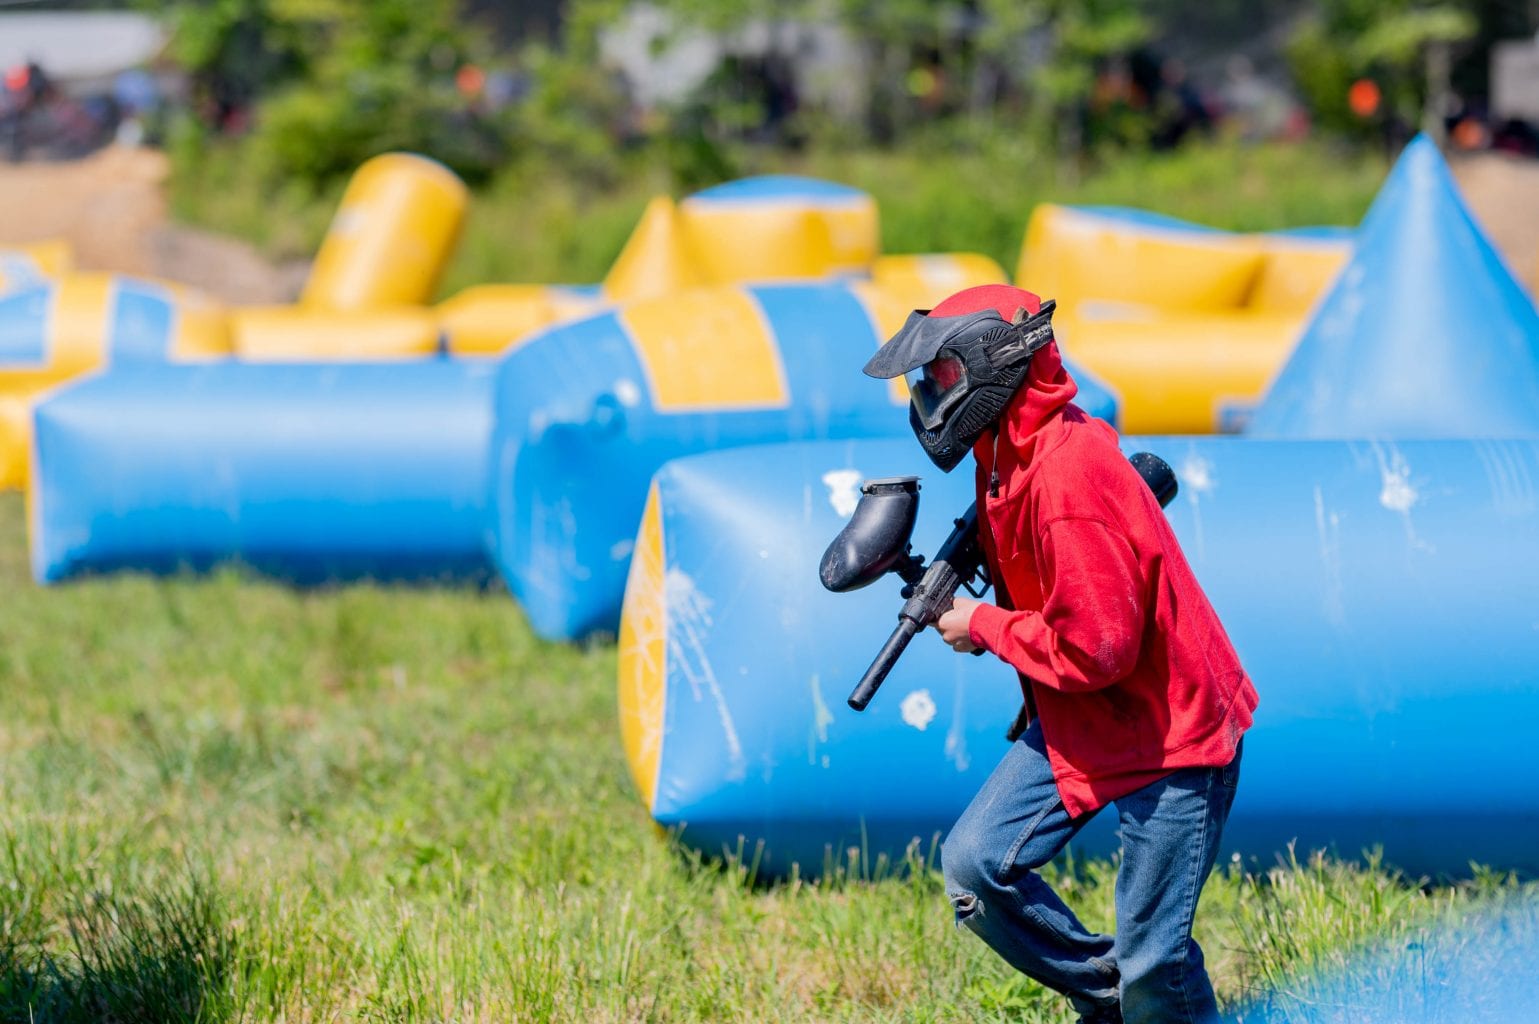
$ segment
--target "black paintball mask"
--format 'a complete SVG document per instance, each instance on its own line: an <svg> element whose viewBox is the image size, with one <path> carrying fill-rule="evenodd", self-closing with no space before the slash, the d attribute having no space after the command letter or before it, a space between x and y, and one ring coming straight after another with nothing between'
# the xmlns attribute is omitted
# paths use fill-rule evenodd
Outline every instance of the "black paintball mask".
<svg viewBox="0 0 1539 1024"><path fill-rule="evenodd" d="M984 431L992 427L1026 379L1032 355L1053 339L1051 319L1056 303L1048 299L1034 315L1020 309L1013 320L1006 320L994 308L952 317L931 317L923 310L912 312L902 328L880 348L863 369L868 376L884 379L905 375L909 383L911 427L929 458L945 473L957 467Z"/></svg>

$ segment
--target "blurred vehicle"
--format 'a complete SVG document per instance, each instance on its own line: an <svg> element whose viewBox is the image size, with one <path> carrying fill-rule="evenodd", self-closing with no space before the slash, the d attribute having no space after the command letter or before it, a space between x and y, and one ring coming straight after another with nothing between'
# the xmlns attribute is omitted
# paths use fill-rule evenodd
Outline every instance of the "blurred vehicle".
<svg viewBox="0 0 1539 1024"><path fill-rule="evenodd" d="M163 51L168 37L165 28L152 16L127 12L59 11L0 14L0 145L9 161L31 158L66 159L81 156L113 140L125 111L120 76L146 65ZM149 93L142 82L130 84L128 94L142 102ZM129 115L143 112L136 106ZM159 93L158 83L150 91Z"/></svg>

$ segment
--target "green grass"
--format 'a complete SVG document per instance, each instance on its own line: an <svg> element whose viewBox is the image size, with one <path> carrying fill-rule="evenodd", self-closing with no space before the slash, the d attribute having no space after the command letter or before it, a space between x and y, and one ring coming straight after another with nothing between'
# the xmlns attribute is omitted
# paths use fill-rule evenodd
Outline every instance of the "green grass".
<svg viewBox="0 0 1539 1024"><path fill-rule="evenodd" d="M0 495L0 1022L149 1021L1064 1021L1061 1001L1013 975L972 936L955 932L936 871L921 867L903 877L754 886L739 868L700 862L657 833L634 795L622 763L613 694L615 650L546 644L533 638L515 604L500 592L358 586L304 593L226 573L202 580L122 577L41 589L26 580L20 499ZM1491 875L1459 887L1421 888L1382 870L1317 859L1260 872L1232 864L1208 885L1198 927L1223 998L1232 1002L1338 963L1363 946L1398 948L1518 888ZM1093 926L1109 924L1114 866L1098 861L1059 869L1056 880Z"/></svg>
<svg viewBox="0 0 1539 1024"><path fill-rule="evenodd" d="M1073 182L1061 180L1056 159L1008 136L979 148L947 136L892 151L820 147L801 155L747 150L733 159L741 173L803 173L847 182L872 192L881 209L884 249L889 252L980 251L1013 271L1030 211L1042 201L1140 206L1224 229L1258 230L1321 224L1357 224L1388 169L1377 155L1330 149L1320 144L1246 146L1225 142L1192 145L1170 154L1123 154ZM443 283L443 295L486 281L585 282L599 280L617 255L650 195L677 192L666 169L644 153L627 158L627 170L612 189L596 190L547 167L512 168L474 197L460 246ZM300 259L313 253L339 197L339 186L315 195L293 185L274 191L260 184L254 164L237 148L219 147L200 153L194 166L181 159L171 187L172 209L181 219L252 240L274 255Z"/></svg>

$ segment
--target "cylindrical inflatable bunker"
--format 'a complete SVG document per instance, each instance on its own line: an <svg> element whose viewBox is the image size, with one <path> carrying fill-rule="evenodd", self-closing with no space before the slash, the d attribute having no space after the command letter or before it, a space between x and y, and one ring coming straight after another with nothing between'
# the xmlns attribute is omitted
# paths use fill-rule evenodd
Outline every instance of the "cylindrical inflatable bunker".
<svg viewBox="0 0 1539 1024"><path fill-rule="evenodd" d="M1267 861L1293 839L1304 849L1332 846L1346 856L1380 844L1390 861L1410 871L1466 871L1471 861L1528 871L1539 863L1539 440L1381 443L1258 441L1240 438L1133 437L1123 450L1156 452L1176 468L1182 488L1166 514L1261 694L1225 846ZM1007 748L1002 736L1022 701L1013 670L996 659L956 656L932 634L918 636L864 714L846 708L845 698L896 623L900 582L891 576L857 593L829 594L818 584L818 559L853 510L861 479L913 472L924 476L913 550L930 556L973 497L970 473L934 473L910 441L857 441L748 448L679 459L657 473L636 542L620 635L620 717L631 770L653 817L707 853L743 850L769 872L814 871L854 849L895 858L915 839L924 854L950 826ZM1111 847L1115 814L1102 814L1079 841L1079 849L1102 853Z"/></svg>
<svg viewBox="0 0 1539 1024"><path fill-rule="evenodd" d="M438 353L442 345L439 320L432 310L411 307L343 312L299 306L250 307L233 310L229 316L231 343L238 358L249 362L352 361L414 360Z"/></svg>
<svg viewBox="0 0 1539 1024"><path fill-rule="evenodd" d="M1088 302L1054 317L1064 354L1093 369L1119 395L1121 420L1127 427L1195 434L1236 433L1243 429L1296 340L1302 324L1297 316L1262 314L1238 316L1225 313L1146 314L1130 319L1122 312Z"/></svg>
<svg viewBox="0 0 1539 1024"><path fill-rule="evenodd" d="M1016 271L1017 285L1057 299L1066 307L1087 300L1119 304L1135 309L1207 311L1236 310L1244 305L1262 269L1264 257L1254 236L1233 234L1142 210L1112 207L1077 208L1044 203L1033 210Z"/></svg>
<svg viewBox="0 0 1539 1024"><path fill-rule="evenodd" d="M388 153L366 161L353 176L319 251L301 297L302 306L346 312L425 304L432 300L442 272L453 253L468 202L467 188L453 172L438 162L410 153Z"/></svg>
<svg viewBox="0 0 1539 1024"><path fill-rule="evenodd" d="M483 361L428 360L415 363L258 365L229 362L198 367L159 367L114 372L63 390L37 406L30 524L33 574L42 583L81 573L128 569L164 572L235 562L301 584L351 579L483 579L490 576L486 507L493 365Z"/></svg>
<svg viewBox="0 0 1539 1024"><path fill-rule="evenodd" d="M0 296L0 487L20 487L25 484L32 406L41 394L78 375L107 366L213 359L229 353L224 308L192 290L102 273L74 273Z"/></svg>
<svg viewBox="0 0 1539 1024"><path fill-rule="evenodd" d="M790 176L764 176L737 180L703 190L679 202L677 212L686 250L710 283L725 284L824 277L838 273L866 273L880 249L878 209L872 196L854 187L816 179Z"/></svg>
<svg viewBox="0 0 1539 1024"><path fill-rule="evenodd" d="M860 368L909 313L867 286L824 283L698 290L627 305L587 320L550 329L506 356L498 379L493 478L497 562L511 591L522 602L535 631L548 638L571 638L616 629L629 557L651 474L667 459L712 449L779 440L908 435L902 384L864 378ZM1082 374L1079 402L1090 412L1112 420L1116 403Z"/></svg>
<svg viewBox="0 0 1539 1024"><path fill-rule="evenodd" d="M866 279L898 302L914 308L929 308L953 293L977 285L1008 282L1003 268L991 258L973 252L878 256L877 209L869 196L846 186L802 178L755 178L707 190L677 205L665 195L653 198L603 283L603 294L615 304L660 296L705 285L842 276Z"/></svg>

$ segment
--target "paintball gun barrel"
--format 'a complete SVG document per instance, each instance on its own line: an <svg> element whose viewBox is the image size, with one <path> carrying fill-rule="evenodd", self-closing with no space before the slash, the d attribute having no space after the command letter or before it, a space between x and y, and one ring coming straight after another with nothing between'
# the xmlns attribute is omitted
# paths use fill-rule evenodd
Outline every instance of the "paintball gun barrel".
<svg viewBox="0 0 1539 1024"><path fill-rule="evenodd" d="M976 503L968 507L929 563L912 554L910 540L917 516L920 478L908 476L868 480L861 488L861 498L851 519L826 550L820 565L820 581L829 591L842 592L863 588L890 572L899 576L905 583L898 623L847 700L855 711L864 710L914 637L950 609L959 588L980 598L991 584L978 536ZM1151 453L1140 452L1129 460L1164 508L1178 493L1177 478L1167 463Z"/></svg>

